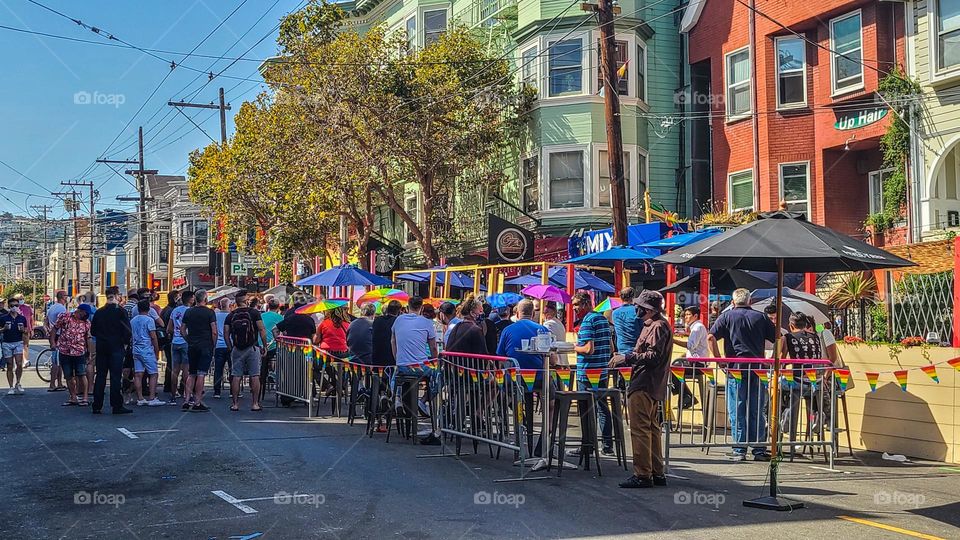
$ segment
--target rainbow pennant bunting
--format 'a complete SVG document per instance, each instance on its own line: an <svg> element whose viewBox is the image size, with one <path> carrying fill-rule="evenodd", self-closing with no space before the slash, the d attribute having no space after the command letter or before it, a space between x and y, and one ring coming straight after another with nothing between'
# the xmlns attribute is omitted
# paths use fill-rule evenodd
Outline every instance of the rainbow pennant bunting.
<svg viewBox="0 0 960 540"><path fill-rule="evenodd" d="M473 383L479 382L478 381L478 376L477 371L473 370L469 370L470 377Z"/></svg>
<svg viewBox="0 0 960 540"><path fill-rule="evenodd" d="M876 391L876 388L879 377L879 372L865 372L865 375L869 384L871 388L871 392Z"/></svg>
<svg viewBox="0 0 960 540"><path fill-rule="evenodd" d="M934 382L939 384L939 378L937 374L936 366L932 364L930 365L924 366L920 368L923 372L931 378Z"/></svg>
<svg viewBox="0 0 960 540"><path fill-rule="evenodd" d="M835 374L841 391L845 391L847 387L849 381L850 375L850 369L836 369Z"/></svg>
<svg viewBox="0 0 960 540"><path fill-rule="evenodd" d="M754 372L757 376L762 384L768 384L769 378L769 372L765 369L755 369Z"/></svg>
<svg viewBox="0 0 960 540"><path fill-rule="evenodd" d="M502 386L504 383L505 376L505 372L501 370L499 370L494 372L494 377L496 382L498 386Z"/></svg>
<svg viewBox="0 0 960 540"><path fill-rule="evenodd" d="M625 385L629 386L632 375L632 367L622 367L617 369L624 381Z"/></svg>
<svg viewBox="0 0 960 540"><path fill-rule="evenodd" d="M705 367L700 369L701 373L703 374L707 381L711 385L716 385L715 376L712 368Z"/></svg>
<svg viewBox="0 0 960 540"><path fill-rule="evenodd" d="M684 367L671 367L671 371L673 375L682 381L684 381L684 377L685 369Z"/></svg>
<svg viewBox="0 0 960 540"><path fill-rule="evenodd" d="M463 367L458 365L457 370L458 375L462 376L463 375L465 371Z"/></svg>
<svg viewBox="0 0 960 540"><path fill-rule="evenodd" d="M599 384L602 374L604 370L601 368L589 368L583 370L584 374L589 382L592 388L597 388Z"/></svg>
<svg viewBox="0 0 960 540"><path fill-rule="evenodd" d="M948 360L947 363L952 367L958 371L960 371L960 358L953 358L955 359Z"/></svg>
<svg viewBox="0 0 960 540"><path fill-rule="evenodd" d="M805 369L804 374L808 381L815 384L817 381L817 369Z"/></svg>
<svg viewBox="0 0 960 540"><path fill-rule="evenodd" d="M533 369L519 369L519 375L521 379L526 385L529 391L534 391L537 370Z"/></svg>
<svg viewBox="0 0 960 540"><path fill-rule="evenodd" d="M569 385L571 384L572 376L572 371L569 367L563 366L558 366L555 371L561 381Z"/></svg>
<svg viewBox="0 0 960 540"><path fill-rule="evenodd" d="M742 374L741 370L737 369L729 369L728 371L728 375L738 382L742 381Z"/></svg>
<svg viewBox="0 0 960 540"><path fill-rule="evenodd" d="M893 372L894 375L898 383L900 384L902 391L907 392L908 370L899 370Z"/></svg>
<svg viewBox="0 0 960 540"><path fill-rule="evenodd" d="M793 384L795 380L794 377L794 373L792 369L788 369L780 372L785 382L789 384Z"/></svg>

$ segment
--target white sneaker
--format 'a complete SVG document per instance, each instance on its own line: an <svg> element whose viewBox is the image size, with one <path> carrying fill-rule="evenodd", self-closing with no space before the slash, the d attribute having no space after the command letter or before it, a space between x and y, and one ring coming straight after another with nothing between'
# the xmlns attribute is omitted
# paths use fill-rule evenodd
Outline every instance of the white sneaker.
<svg viewBox="0 0 960 540"><path fill-rule="evenodd" d="M16 395L17 393L16 389L11 387L7 393L8 396Z"/></svg>
<svg viewBox="0 0 960 540"><path fill-rule="evenodd" d="M144 406L148 404L149 402L145 399L139 399L136 404L139 406Z"/></svg>
<svg viewBox="0 0 960 540"><path fill-rule="evenodd" d="M19 383L15 385L15 389L17 393L18 394L22 395L26 393L25 392L21 385Z"/></svg>
<svg viewBox="0 0 960 540"><path fill-rule="evenodd" d="M161 406L166 404L166 402L157 398L155 398L147 402L147 405L152 407L155 406Z"/></svg>

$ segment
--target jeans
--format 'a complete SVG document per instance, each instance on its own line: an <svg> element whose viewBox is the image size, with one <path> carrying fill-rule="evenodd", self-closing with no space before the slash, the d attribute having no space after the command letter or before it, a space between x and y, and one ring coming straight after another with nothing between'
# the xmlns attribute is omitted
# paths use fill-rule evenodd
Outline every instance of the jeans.
<svg viewBox="0 0 960 540"><path fill-rule="evenodd" d="M613 421L611 412L606 401L607 400L595 400L600 433L602 440L603 448L612 448L613 444ZM592 386L587 377L579 377L577 383L579 389L591 390ZM608 388L608 374L604 373L600 378L597 388Z"/></svg>
<svg viewBox="0 0 960 540"><path fill-rule="evenodd" d="M123 345L112 345L105 343L101 340L96 344L96 377L94 387L94 395L93 410L102 410L104 403L104 396L107 376L109 371L110 383L110 404L114 412L123 408L123 400L121 391L122 379L122 372L125 353Z"/></svg>
<svg viewBox="0 0 960 540"><path fill-rule="evenodd" d="M734 402L732 411L736 411L730 421L733 428L733 438L736 444L733 448L735 453L746 454L747 443L766 443L765 413L763 409L768 401L766 394L766 385L761 384L759 377L751 371L744 369L742 373L742 379L738 384L732 377L728 379L727 394L727 403L729 408L732 398ZM751 451L754 455L766 453L766 446L758 446L754 444Z"/></svg>
<svg viewBox="0 0 960 540"><path fill-rule="evenodd" d="M221 395L225 367L230 361L230 356L228 353L226 348L216 348L214 352L214 381L213 383L214 395Z"/></svg>

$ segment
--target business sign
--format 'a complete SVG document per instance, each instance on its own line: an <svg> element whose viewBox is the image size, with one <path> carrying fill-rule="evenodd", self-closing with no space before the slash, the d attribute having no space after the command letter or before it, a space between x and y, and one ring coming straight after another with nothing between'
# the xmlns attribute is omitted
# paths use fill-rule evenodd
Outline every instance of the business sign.
<svg viewBox="0 0 960 540"><path fill-rule="evenodd" d="M246 276L248 273L248 268L246 264L242 263L231 263L231 270L230 274L234 276Z"/></svg>
<svg viewBox="0 0 960 540"><path fill-rule="evenodd" d="M605 251L613 247L612 229L607 228L590 231L574 231L570 236L568 242L568 253L571 258ZM635 247L650 242L661 239L668 229L667 225L658 221L650 223L634 224L627 227L627 246ZM687 230L682 223L676 227L684 231Z"/></svg>
<svg viewBox="0 0 960 540"><path fill-rule="evenodd" d="M369 252L373 254L373 271L378 275L390 277L393 272L400 269L402 250L373 238L368 240L368 246Z"/></svg>
<svg viewBox="0 0 960 540"><path fill-rule="evenodd" d="M493 264L502 264L517 263L532 260L534 255L534 238L533 233L526 229L489 213L488 218L488 261Z"/></svg>
<svg viewBox="0 0 960 540"><path fill-rule="evenodd" d="M879 121L887 115L888 111L887 107L876 107L878 108L867 109L839 114L835 125L835 129L840 130L851 130L856 129L870 125Z"/></svg>

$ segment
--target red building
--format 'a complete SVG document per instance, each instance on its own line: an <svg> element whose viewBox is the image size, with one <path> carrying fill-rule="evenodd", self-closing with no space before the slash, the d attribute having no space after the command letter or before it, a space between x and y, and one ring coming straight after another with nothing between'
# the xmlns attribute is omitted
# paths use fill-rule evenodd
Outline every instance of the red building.
<svg viewBox="0 0 960 540"><path fill-rule="evenodd" d="M752 11L751 0L691 0L684 14L680 30L687 34L690 83L686 101L691 124L690 150L695 197L710 192L712 204L730 210L772 211L784 200L790 209L807 212L808 219L849 234L862 235L864 219L882 207L880 186L884 177L879 141L894 116L877 94L878 82L896 66L903 66L905 51L903 4L897 2L836 0L797 1L757 0Z"/></svg>

